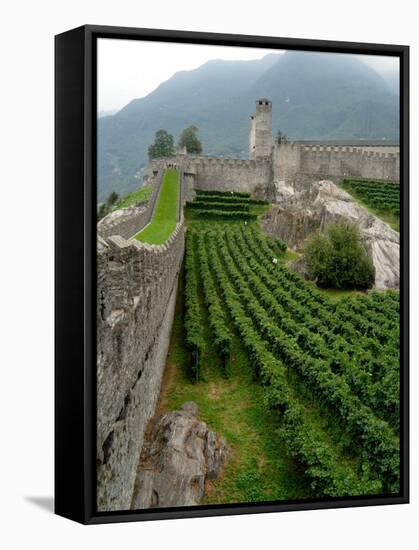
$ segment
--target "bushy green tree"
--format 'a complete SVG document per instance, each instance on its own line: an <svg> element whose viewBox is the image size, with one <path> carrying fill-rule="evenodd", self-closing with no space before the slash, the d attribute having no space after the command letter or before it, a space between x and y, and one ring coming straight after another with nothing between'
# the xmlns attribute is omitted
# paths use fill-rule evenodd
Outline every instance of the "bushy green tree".
<svg viewBox="0 0 419 550"><path fill-rule="evenodd" d="M98 208L97 215L98 221L105 217L107 215L111 212L113 206L115 205L119 198L119 195L114 191L112 191L108 196L106 200L106 202L100 204Z"/></svg>
<svg viewBox="0 0 419 550"><path fill-rule="evenodd" d="M200 141L197 136L198 130L197 126L191 125L183 130L180 137L178 144L179 149L186 147L187 153L192 154L200 154L202 151L202 145Z"/></svg>
<svg viewBox="0 0 419 550"><path fill-rule="evenodd" d="M112 191L109 195L106 202L108 206L111 207L116 203L119 198L119 195L114 191Z"/></svg>
<svg viewBox="0 0 419 550"><path fill-rule="evenodd" d="M166 130L162 129L156 131L154 143L148 147L148 154L150 159L169 157L175 155L175 151L174 140L173 135L169 134Z"/></svg>
<svg viewBox="0 0 419 550"><path fill-rule="evenodd" d="M341 289L367 289L373 287L375 276L375 271L372 261L368 256L361 242L359 232L355 225L347 222L340 222L327 225L324 234L318 234L311 238L305 246L304 254L307 267L308 276L320 286Z"/></svg>
<svg viewBox="0 0 419 550"><path fill-rule="evenodd" d="M106 204L107 203L101 203L98 208L97 217L98 222L108 214L108 208Z"/></svg>

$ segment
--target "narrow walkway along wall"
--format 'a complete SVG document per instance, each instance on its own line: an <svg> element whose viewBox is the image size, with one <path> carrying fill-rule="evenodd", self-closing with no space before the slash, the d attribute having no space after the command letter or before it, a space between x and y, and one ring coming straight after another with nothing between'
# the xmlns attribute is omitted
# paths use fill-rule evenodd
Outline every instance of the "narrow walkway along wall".
<svg viewBox="0 0 419 550"><path fill-rule="evenodd" d="M164 245L153 246L133 240L128 242L120 236L104 239L98 236L97 275L97 451L98 510L103 511L130 509L138 461L148 420L153 416L159 393L169 342L174 313L178 277L181 267L184 249L184 226L182 218L172 235Z"/></svg>

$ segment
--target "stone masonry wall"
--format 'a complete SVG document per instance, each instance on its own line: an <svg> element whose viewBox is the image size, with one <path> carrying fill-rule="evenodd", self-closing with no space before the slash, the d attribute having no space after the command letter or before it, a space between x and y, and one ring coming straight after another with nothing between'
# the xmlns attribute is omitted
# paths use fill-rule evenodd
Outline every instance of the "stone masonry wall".
<svg viewBox="0 0 419 550"><path fill-rule="evenodd" d="M162 182L162 171L160 171L150 178L148 183L152 185L153 189L151 197L146 205L134 206L118 210L104 217L98 224L98 234L104 238L115 235L119 235L126 239L131 238L150 222Z"/></svg>
<svg viewBox="0 0 419 550"><path fill-rule="evenodd" d="M177 283L184 250L184 228L183 219L177 225L175 231L164 245L153 246L135 241L127 241L119 236L98 239L97 264L97 508L103 511L130 509L133 493L137 466L147 423L154 413L159 393L169 342L175 307Z"/></svg>
<svg viewBox="0 0 419 550"><path fill-rule="evenodd" d="M289 181L294 179L298 173L314 175L324 178L334 179L346 176L357 176L396 181L400 181L400 157L398 152L394 152L394 147L389 150L385 146L381 147L377 146L370 150L366 147L360 146L351 147L345 146L336 146L306 145L291 142L285 144L275 145L273 159L273 176L275 181Z"/></svg>
<svg viewBox="0 0 419 550"><path fill-rule="evenodd" d="M272 181L272 164L270 159L264 158L253 160L232 159L199 155L179 155L173 158L152 160L150 170L160 170L168 164L174 164L182 168L187 186L186 195L190 194L191 187L212 190L233 190L252 193L263 198Z"/></svg>

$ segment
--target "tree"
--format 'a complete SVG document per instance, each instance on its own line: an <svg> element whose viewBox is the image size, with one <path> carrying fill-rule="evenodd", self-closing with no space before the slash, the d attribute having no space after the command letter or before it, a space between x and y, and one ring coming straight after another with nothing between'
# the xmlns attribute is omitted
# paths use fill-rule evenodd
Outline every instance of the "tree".
<svg viewBox="0 0 419 550"><path fill-rule="evenodd" d="M114 191L112 191L108 196L106 200L106 202L102 203L99 205L97 215L98 221L105 217L106 216L111 212L113 206L115 205L119 198L119 195Z"/></svg>
<svg viewBox="0 0 419 550"><path fill-rule="evenodd" d="M319 286L343 289L367 289L373 286L375 278L375 271L372 261L368 256L361 242L359 231L355 225L347 222L328 224L324 234L317 234L308 241L304 249L304 254L309 278L314 279Z"/></svg>
<svg viewBox="0 0 419 550"><path fill-rule="evenodd" d="M191 125L183 130L180 137L178 144L179 149L183 149L185 147L188 154L200 154L202 151L202 145L200 141L197 136L198 130L197 126Z"/></svg>
<svg viewBox="0 0 419 550"><path fill-rule="evenodd" d="M98 208L97 217L98 222L108 214L108 208L106 204L107 203L101 203Z"/></svg>
<svg viewBox="0 0 419 550"><path fill-rule="evenodd" d="M169 157L175 155L175 151L174 140L173 136L163 129L161 129L156 131L154 143L148 147L148 154L150 159Z"/></svg>
<svg viewBox="0 0 419 550"><path fill-rule="evenodd" d="M276 142L277 144L286 143L288 140L288 136L287 138L286 134L282 133L281 130L278 130L276 137Z"/></svg>
<svg viewBox="0 0 419 550"><path fill-rule="evenodd" d="M117 201L119 199L119 195L114 191L112 191L109 195L107 199L106 204L109 206L107 207L112 207Z"/></svg>

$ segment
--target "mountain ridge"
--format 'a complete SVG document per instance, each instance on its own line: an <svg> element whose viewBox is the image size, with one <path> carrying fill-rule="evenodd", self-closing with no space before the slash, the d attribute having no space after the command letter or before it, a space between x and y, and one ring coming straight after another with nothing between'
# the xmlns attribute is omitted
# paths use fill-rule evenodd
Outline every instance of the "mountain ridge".
<svg viewBox="0 0 419 550"><path fill-rule="evenodd" d="M178 138L182 129L191 124L197 125L205 154L246 158L250 115L254 113L256 99L267 96L273 102L273 128L274 136L279 129L293 139L398 139L398 98L384 79L373 69L355 57L346 55L288 51L284 53L268 54L259 60L241 61L211 60L191 71L179 71L145 97L133 100L115 114L98 119L98 201L103 200L113 189L121 195L139 186L139 179L134 176L147 165L147 149L157 129L164 128Z"/></svg>

